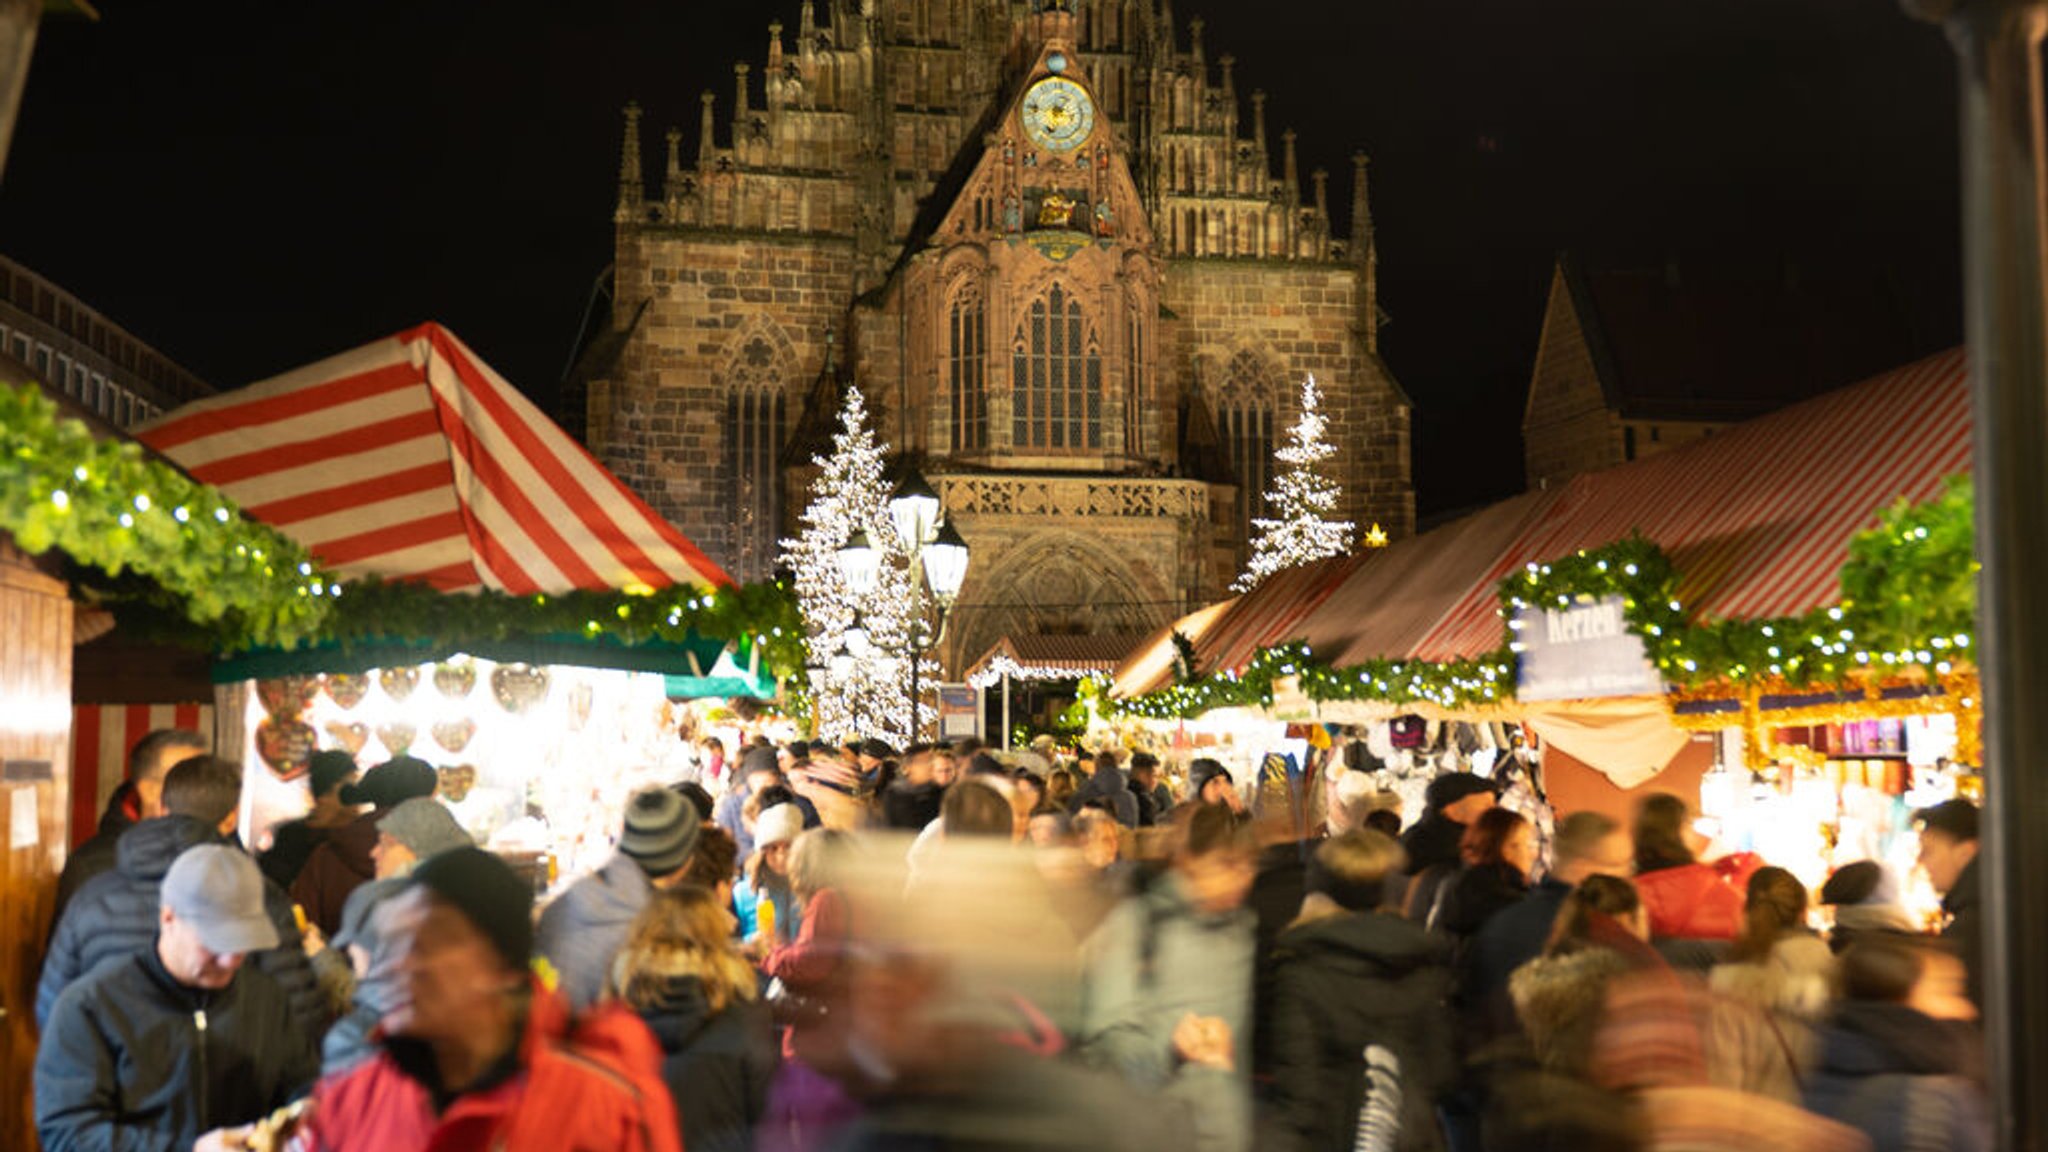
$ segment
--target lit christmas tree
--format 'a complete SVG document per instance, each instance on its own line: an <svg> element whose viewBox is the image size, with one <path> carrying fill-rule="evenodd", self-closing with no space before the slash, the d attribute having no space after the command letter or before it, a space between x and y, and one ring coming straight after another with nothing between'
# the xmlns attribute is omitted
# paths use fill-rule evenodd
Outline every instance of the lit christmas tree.
<svg viewBox="0 0 2048 1152"><path fill-rule="evenodd" d="M1336 452L1336 447L1324 439L1328 422L1319 410L1321 396L1312 373L1303 384L1301 416L1288 432L1288 443L1274 454L1283 467L1266 499L1277 518L1254 518L1256 534L1246 570L1232 586L1234 591L1247 592L1276 572L1351 550L1353 522L1331 519L1341 499L1340 486L1320 473L1318 465Z"/></svg>
<svg viewBox="0 0 2048 1152"><path fill-rule="evenodd" d="M902 748L909 743L909 643L914 625L910 571L887 512L884 461L887 446L878 444L868 424L863 396L857 387L848 387L830 456L813 460L823 470L811 486L811 500L801 517L804 527L799 537L782 541L782 559L794 575L797 596L807 629L814 736L835 742L876 737ZM884 552L875 589L866 596L855 593L841 567L838 552L858 530L865 530L872 546ZM857 620L865 632L865 642L850 643L848 635ZM928 658L923 666L926 683L936 682L935 667Z"/></svg>

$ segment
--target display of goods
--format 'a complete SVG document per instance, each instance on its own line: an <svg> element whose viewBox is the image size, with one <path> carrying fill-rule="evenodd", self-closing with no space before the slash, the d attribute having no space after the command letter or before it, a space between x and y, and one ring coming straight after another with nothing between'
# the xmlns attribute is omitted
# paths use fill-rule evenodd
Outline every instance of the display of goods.
<svg viewBox="0 0 2048 1152"><path fill-rule="evenodd" d="M256 746L259 756L270 770L282 780L295 780L306 772L318 738L310 725L294 719L273 719L262 720L256 731Z"/></svg>
<svg viewBox="0 0 2048 1152"><path fill-rule="evenodd" d="M434 724L432 728L432 735L436 744L451 753L458 753L466 746L477 732L477 723L468 717L457 720L445 721Z"/></svg>
<svg viewBox="0 0 2048 1152"><path fill-rule="evenodd" d="M320 689L316 678L304 676L289 676L256 681L256 693L260 704L269 716L280 719L293 719L300 715L311 702Z"/></svg>
<svg viewBox="0 0 2048 1152"><path fill-rule="evenodd" d="M390 757L395 757L405 754L416 738L417 734L416 726L406 723L393 722L379 726L376 731L378 739Z"/></svg>
<svg viewBox="0 0 2048 1152"><path fill-rule="evenodd" d="M368 726L360 722L329 721L325 726L325 730L337 748L346 752L352 757L358 756L367 743L370 735Z"/></svg>
<svg viewBox="0 0 2048 1152"><path fill-rule="evenodd" d="M367 694L370 682L368 675L356 674L328 674L322 678L322 684L328 696L343 710L353 709Z"/></svg>
<svg viewBox="0 0 2048 1152"><path fill-rule="evenodd" d="M436 665L433 675L433 681L439 693L451 699L463 699L469 695L476 683L476 666L467 660L446 662Z"/></svg>
<svg viewBox="0 0 2048 1152"><path fill-rule="evenodd" d="M443 767L438 770L438 789L440 796L450 803L461 803L475 786L477 771L474 765L462 764Z"/></svg>
<svg viewBox="0 0 2048 1152"><path fill-rule="evenodd" d="M491 678L492 692L499 705L509 712L522 715L547 697L549 685L548 673L543 669L524 664L506 664L494 669Z"/></svg>
<svg viewBox="0 0 2048 1152"><path fill-rule="evenodd" d="M395 701L403 701L409 697L418 685L419 675L417 668L412 667L385 668L378 673L379 683L386 695Z"/></svg>

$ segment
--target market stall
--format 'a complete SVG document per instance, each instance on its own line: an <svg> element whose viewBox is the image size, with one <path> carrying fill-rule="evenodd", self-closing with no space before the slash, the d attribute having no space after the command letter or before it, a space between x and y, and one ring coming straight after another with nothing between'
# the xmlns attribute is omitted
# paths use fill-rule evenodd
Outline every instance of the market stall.
<svg viewBox="0 0 2048 1152"><path fill-rule="evenodd" d="M1014 683L1072 682L1113 672L1143 640L1140 636L1125 634L1085 635L1053 635L1032 633L1004 636L968 668L963 680L981 698L992 688L998 693L1001 737L998 743L1007 749L1012 733L1012 689ZM985 716L986 702L977 705Z"/></svg>
<svg viewBox="0 0 2048 1152"><path fill-rule="evenodd" d="M760 685L761 640L725 643L750 608L728 577L449 332L430 324L168 414L141 431L141 439L302 544L332 572L333 619L318 643L242 652L215 663L217 722L245 763L244 825L256 837L308 806L303 773L312 750L337 747L367 766L401 753L419 757L441 770L443 798L479 839L508 851L552 855L570 873L597 864L608 851L624 801L636 785L683 776L694 748L680 740L668 682Z"/></svg>

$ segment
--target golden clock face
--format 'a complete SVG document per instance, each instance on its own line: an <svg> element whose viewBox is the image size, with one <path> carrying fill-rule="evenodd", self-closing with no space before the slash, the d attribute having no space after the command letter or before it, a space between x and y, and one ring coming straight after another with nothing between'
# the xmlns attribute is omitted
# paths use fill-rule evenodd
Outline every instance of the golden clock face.
<svg viewBox="0 0 2048 1152"><path fill-rule="evenodd" d="M1073 81L1055 76L1040 80L1027 91L1021 109L1022 124L1027 138L1038 147L1057 152L1070 151L1085 143L1092 132L1096 111L1085 89Z"/></svg>

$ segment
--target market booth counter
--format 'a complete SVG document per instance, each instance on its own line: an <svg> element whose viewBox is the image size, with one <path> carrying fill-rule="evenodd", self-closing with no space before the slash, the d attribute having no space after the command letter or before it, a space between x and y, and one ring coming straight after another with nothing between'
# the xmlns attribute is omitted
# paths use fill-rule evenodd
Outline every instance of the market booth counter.
<svg viewBox="0 0 2048 1152"><path fill-rule="evenodd" d="M633 788L684 776L693 747L677 738L679 717L667 694L670 682L775 693L764 665L786 664L798 630L788 594L774 586L739 587L452 334L430 324L168 414L140 431L140 438L304 545L332 572L330 619L315 643L238 652L214 663L216 727L245 763L244 824L254 842L310 806L304 779L313 750L342 749L366 768L400 753L421 758L440 770L443 799L478 840L555 878L601 865Z"/></svg>

